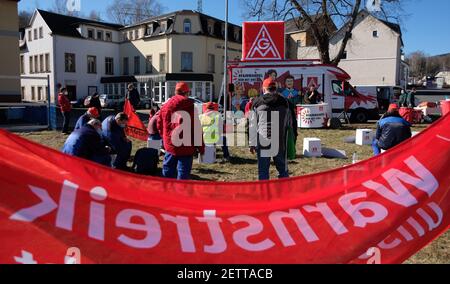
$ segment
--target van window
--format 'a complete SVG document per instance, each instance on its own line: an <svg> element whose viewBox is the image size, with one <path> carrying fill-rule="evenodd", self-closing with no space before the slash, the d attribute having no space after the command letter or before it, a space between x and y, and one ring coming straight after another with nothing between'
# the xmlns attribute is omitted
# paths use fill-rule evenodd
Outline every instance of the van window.
<svg viewBox="0 0 450 284"><path fill-rule="evenodd" d="M333 81L332 80L332 85L333 91L334 93L341 94L342 92L342 82L337 80Z"/></svg>

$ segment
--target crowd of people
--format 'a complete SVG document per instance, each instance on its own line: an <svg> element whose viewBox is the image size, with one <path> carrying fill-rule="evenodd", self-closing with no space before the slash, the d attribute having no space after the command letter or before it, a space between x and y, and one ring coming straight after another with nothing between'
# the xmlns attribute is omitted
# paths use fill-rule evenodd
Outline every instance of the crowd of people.
<svg viewBox="0 0 450 284"><path fill-rule="evenodd" d="M129 118L124 112L106 117L102 122L100 119L102 111L100 103L91 98L90 106L86 113L79 117L74 130L67 139L62 150L64 153L92 161L115 169L149 175L158 175L157 170L161 147L164 151L162 177L184 180L190 179L194 156L205 154L205 146L214 148L218 145L222 146L224 159L230 161L231 157L227 145L224 121L214 103L206 103L204 114L197 115L194 103L190 98L190 89L187 83L179 82L176 86L174 96L160 108L150 110L148 129L149 138L148 147L137 151L132 168L128 167L132 150L132 142L128 139L125 131ZM278 172L278 178L289 178L288 160L289 148L295 148L297 137L297 126L295 108L298 104L316 104L322 100L322 96L313 85L304 95L294 88L294 77L288 75L285 80L285 88L281 89L274 77L269 75L263 82L263 94L249 99L238 85L231 100L233 112L245 111L245 115L248 120L249 151L257 157L258 173L259 180L270 180L270 166L272 159ZM388 111L377 124L377 132L373 144L374 154L378 155L383 150L387 150L411 137L411 125L400 116L397 105L391 105ZM63 133L68 134L71 106L67 96L67 89L61 88L58 98L63 119ZM130 84L127 98L135 108L139 103L139 92ZM405 97L401 103L406 104L414 100L413 94Z"/></svg>

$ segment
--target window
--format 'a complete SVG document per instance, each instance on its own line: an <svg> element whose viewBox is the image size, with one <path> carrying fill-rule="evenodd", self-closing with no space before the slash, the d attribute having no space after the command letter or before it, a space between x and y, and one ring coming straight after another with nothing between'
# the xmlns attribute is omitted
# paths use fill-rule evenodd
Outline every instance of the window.
<svg viewBox="0 0 450 284"><path fill-rule="evenodd" d="M167 22L162 22L161 25L161 33L165 33L167 29Z"/></svg>
<svg viewBox="0 0 450 284"><path fill-rule="evenodd" d="M186 19L184 20L183 29L184 33L191 33L191 21L190 19Z"/></svg>
<svg viewBox="0 0 450 284"><path fill-rule="evenodd" d="M33 101L37 100L36 99L35 87L33 85L31 88L32 99L31 97L32 101Z"/></svg>
<svg viewBox="0 0 450 284"><path fill-rule="evenodd" d="M123 34L122 32L123 41L127 41L128 39L128 33L124 32Z"/></svg>
<svg viewBox="0 0 450 284"><path fill-rule="evenodd" d="M213 54L208 54L208 73L214 73L215 71L215 55Z"/></svg>
<svg viewBox="0 0 450 284"><path fill-rule="evenodd" d="M112 40L112 33L110 32L106 32L105 35L105 40L111 42Z"/></svg>
<svg viewBox="0 0 450 284"><path fill-rule="evenodd" d="M65 54L65 72L76 72L75 55L76 54L66 53Z"/></svg>
<svg viewBox="0 0 450 284"><path fill-rule="evenodd" d="M146 73L149 74L153 73L153 68L152 57L151 55L146 57Z"/></svg>
<svg viewBox="0 0 450 284"><path fill-rule="evenodd" d="M303 45L303 44L302 40L297 40L297 48L304 46Z"/></svg>
<svg viewBox="0 0 450 284"><path fill-rule="evenodd" d="M29 59L29 70L30 74L33 73L34 73L34 69L33 56L30 56Z"/></svg>
<svg viewBox="0 0 450 284"><path fill-rule="evenodd" d="M25 100L25 87L22 86L21 89L21 96L22 100Z"/></svg>
<svg viewBox="0 0 450 284"><path fill-rule="evenodd" d="M240 40L240 32L239 31L235 31L235 40L238 41Z"/></svg>
<svg viewBox="0 0 450 284"><path fill-rule="evenodd" d="M40 72L39 67L38 55L35 55L34 58L34 69L35 73L39 73Z"/></svg>
<svg viewBox="0 0 450 284"><path fill-rule="evenodd" d="M224 38L225 35L225 26L226 25L222 24L222 29L221 33Z"/></svg>
<svg viewBox="0 0 450 284"><path fill-rule="evenodd" d="M24 74L25 73L24 70L24 57L22 54L20 57L20 74Z"/></svg>
<svg viewBox="0 0 450 284"><path fill-rule="evenodd" d="M48 53L46 54L45 55L45 70L46 72L50 72L50 54Z"/></svg>
<svg viewBox="0 0 450 284"><path fill-rule="evenodd" d="M34 40L37 40L38 38L38 30L36 29L34 29Z"/></svg>
<svg viewBox="0 0 450 284"><path fill-rule="evenodd" d="M90 39L94 39L94 30L92 29L88 29L88 38Z"/></svg>
<svg viewBox="0 0 450 284"><path fill-rule="evenodd" d="M110 57L106 57L105 60L105 74L108 75L114 75L114 59Z"/></svg>
<svg viewBox="0 0 450 284"><path fill-rule="evenodd" d="M139 56L135 56L134 59L134 73L135 75L140 74L140 58Z"/></svg>
<svg viewBox="0 0 450 284"><path fill-rule="evenodd" d="M135 30L134 35L134 37L136 40L139 39L139 30Z"/></svg>
<svg viewBox="0 0 450 284"><path fill-rule="evenodd" d="M100 30L98 30L97 33L97 40L104 40L104 36L103 38L104 35L104 32Z"/></svg>
<svg viewBox="0 0 450 284"><path fill-rule="evenodd" d="M28 41L30 41L31 43L32 39L32 32L30 29L28 32Z"/></svg>
<svg viewBox="0 0 450 284"><path fill-rule="evenodd" d="M129 40L133 40L133 31L129 31L129 38L128 36Z"/></svg>
<svg viewBox="0 0 450 284"><path fill-rule="evenodd" d="M209 24L208 27L208 31L209 35L213 35L214 31L214 26L211 24Z"/></svg>
<svg viewBox="0 0 450 284"><path fill-rule="evenodd" d="M38 101L42 101L43 99L43 89L42 87L38 87L37 91L38 93Z"/></svg>
<svg viewBox="0 0 450 284"><path fill-rule="evenodd" d="M160 66L159 71L162 72L166 72L166 54L164 53L162 54L160 54L160 61L159 59Z"/></svg>
<svg viewBox="0 0 450 284"><path fill-rule="evenodd" d="M43 37L43 27L40 27L39 30L39 38L42 39Z"/></svg>
<svg viewBox="0 0 450 284"><path fill-rule="evenodd" d="M347 51L344 51L343 55L342 55L341 59L347 59Z"/></svg>
<svg viewBox="0 0 450 284"><path fill-rule="evenodd" d="M39 57L39 70L41 73L47 71L44 68L44 56L42 53Z"/></svg>
<svg viewBox="0 0 450 284"><path fill-rule="evenodd" d="M153 24L149 24L147 27L147 31L146 34L148 35L152 35L154 31L153 26Z"/></svg>
<svg viewBox="0 0 450 284"><path fill-rule="evenodd" d="M129 75L129 59L128 57L124 57L123 60L123 75Z"/></svg>
<svg viewBox="0 0 450 284"><path fill-rule="evenodd" d="M48 91L48 89L49 91L48 86L45 87L44 100L47 101L48 101L49 96Z"/></svg>
<svg viewBox="0 0 450 284"><path fill-rule="evenodd" d="M193 71L193 56L192 52L182 52L181 55L181 69L182 73L184 71L186 72Z"/></svg>
<svg viewBox="0 0 450 284"><path fill-rule="evenodd" d="M374 31L373 32L373 37L376 38L378 37L378 31L376 30Z"/></svg>
<svg viewBox="0 0 450 284"><path fill-rule="evenodd" d="M87 58L87 73L92 74L98 73L97 72L96 67L97 69L96 62L96 56L92 56L88 55Z"/></svg>

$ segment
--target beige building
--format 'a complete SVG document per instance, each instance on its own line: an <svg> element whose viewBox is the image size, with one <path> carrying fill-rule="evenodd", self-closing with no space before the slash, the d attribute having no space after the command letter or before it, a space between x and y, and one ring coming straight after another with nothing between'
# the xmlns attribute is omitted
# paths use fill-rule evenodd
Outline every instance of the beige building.
<svg viewBox="0 0 450 284"><path fill-rule="evenodd" d="M21 102L20 79L19 46L19 35L18 0L0 0L0 81L0 102Z"/></svg>
<svg viewBox="0 0 450 284"><path fill-rule="evenodd" d="M404 60L402 33L399 25L377 19L366 11L361 11L358 17L353 30L351 38L348 42L344 56L338 65L352 76L351 83L356 86L406 86L408 77L409 67ZM333 59L336 56L341 45L343 37L345 32L343 28L335 33L331 39L330 44L330 54ZM297 51L299 59L315 58L319 58L317 48L313 46L300 47Z"/></svg>
<svg viewBox="0 0 450 284"><path fill-rule="evenodd" d="M183 80L192 86L192 95L204 100L208 100L212 97L218 97L223 82L224 43L225 25L223 21L200 13L188 10L184 10L148 19L139 23L119 29L123 40L119 48L121 72L120 76L102 77L102 82L105 86L106 92L114 92L114 85L135 79L141 93L149 95L152 91L155 101L162 104L173 95L176 82ZM240 26L230 24L228 29L229 39L229 60L240 60L242 51L241 44L242 30Z"/></svg>

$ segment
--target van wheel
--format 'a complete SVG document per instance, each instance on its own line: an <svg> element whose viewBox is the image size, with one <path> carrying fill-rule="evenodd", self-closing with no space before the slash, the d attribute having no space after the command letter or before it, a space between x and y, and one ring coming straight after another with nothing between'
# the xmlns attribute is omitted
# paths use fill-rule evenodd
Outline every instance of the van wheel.
<svg viewBox="0 0 450 284"><path fill-rule="evenodd" d="M364 110L356 110L356 111L352 113L351 118L353 122L358 123L366 123L368 120L368 115L366 111Z"/></svg>

